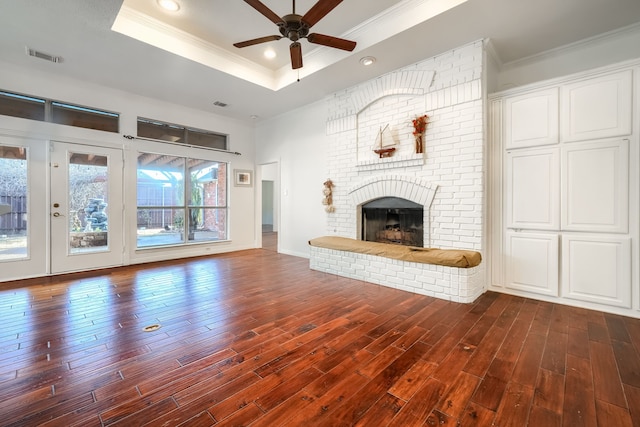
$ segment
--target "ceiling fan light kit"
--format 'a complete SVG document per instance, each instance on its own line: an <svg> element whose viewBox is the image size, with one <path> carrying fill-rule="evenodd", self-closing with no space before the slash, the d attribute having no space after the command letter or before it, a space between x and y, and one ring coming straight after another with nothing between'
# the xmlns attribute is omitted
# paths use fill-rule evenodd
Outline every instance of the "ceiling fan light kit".
<svg viewBox="0 0 640 427"><path fill-rule="evenodd" d="M277 40L287 38L291 41L290 50L292 69L298 69L303 66L302 57L302 49L299 40L305 38L311 43L352 52L356 46L356 42L327 35L309 32L312 27L338 5L343 0L320 0L303 16L295 13L295 0L293 0L293 13L280 17L272 11L259 0L244 0L252 7L278 26L281 35L272 35L235 43L235 47L240 48Z"/></svg>

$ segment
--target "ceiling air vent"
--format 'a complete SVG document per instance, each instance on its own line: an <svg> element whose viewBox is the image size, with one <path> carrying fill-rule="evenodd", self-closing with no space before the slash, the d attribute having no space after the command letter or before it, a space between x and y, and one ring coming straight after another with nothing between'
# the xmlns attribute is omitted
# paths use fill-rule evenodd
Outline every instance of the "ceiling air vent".
<svg viewBox="0 0 640 427"><path fill-rule="evenodd" d="M35 50L28 47L26 47L26 51L27 55L55 63L61 63L63 59L63 58L59 56L55 56Z"/></svg>
<svg viewBox="0 0 640 427"><path fill-rule="evenodd" d="M228 104L220 101L216 101L212 104L219 107L227 107Z"/></svg>

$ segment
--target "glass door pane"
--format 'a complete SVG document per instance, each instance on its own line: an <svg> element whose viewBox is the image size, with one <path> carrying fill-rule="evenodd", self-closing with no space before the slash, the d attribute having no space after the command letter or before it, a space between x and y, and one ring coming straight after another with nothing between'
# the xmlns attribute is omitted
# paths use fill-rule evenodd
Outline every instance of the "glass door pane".
<svg viewBox="0 0 640 427"><path fill-rule="evenodd" d="M23 259L28 258L27 244L28 228L28 214L27 191L28 178L27 165L27 151L26 147L8 146L0 146L0 261Z"/></svg>
<svg viewBox="0 0 640 427"><path fill-rule="evenodd" d="M69 242L71 254L108 250L109 241L108 236L109 231L107 209L109 196L108 191L108 156L69 152L69 181L69 204L68 208L69 228Z"/></svg>
<svg viewBox="0 0 640 427"><path fill-rule="evenodd" d="M41 165L46 165L47 145L45 141L9 137L0 135L0 281L19 279L44 275L47 267L48 218L47 203L47 169Z"/></svg>

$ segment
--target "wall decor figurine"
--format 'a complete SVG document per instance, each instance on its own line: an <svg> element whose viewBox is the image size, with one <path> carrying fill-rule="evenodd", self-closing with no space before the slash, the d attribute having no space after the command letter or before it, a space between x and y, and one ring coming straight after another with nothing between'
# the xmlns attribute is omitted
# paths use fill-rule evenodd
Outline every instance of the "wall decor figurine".
<svg viewBox="0 0 640 427"><path fill-rule="evenodd" d="M429 116L425 115L419 116L412 120L413 127L414 129L413 133L415 140L415 153L423 153L424 149L424 135L428 121Z"/></svg>
<svg viewBox="0 0 640 427"><path fill-rule="evenodd" d="M321 204L325 205L325 212L330 213L335 212L335 208L333 205L332 193L332 189L334 185L331 179L327 179L323 184L324 187L323 190L324 197Z"/></svg>
<svg viewBox="0 0 640 427"><path fill-rule="evenodd" d="M395 146L397 143L393 139L391 135L391 131L388 124L383 128L381 127L378 133L375 143L374 148L374 152L379 155L379 158L391 157L396 150Z"/></svg>

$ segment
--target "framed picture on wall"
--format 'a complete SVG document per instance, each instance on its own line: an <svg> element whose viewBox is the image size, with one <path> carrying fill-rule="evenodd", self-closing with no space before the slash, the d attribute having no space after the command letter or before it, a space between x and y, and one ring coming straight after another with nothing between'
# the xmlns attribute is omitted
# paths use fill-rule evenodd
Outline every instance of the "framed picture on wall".
<svg viewBox="0 0 640 427"><path fill-rule="evenodd" d="M244 170L234 169L234 186L240 186L251 187L253 184L252 175L252 171L248 170Z"/></svg>

